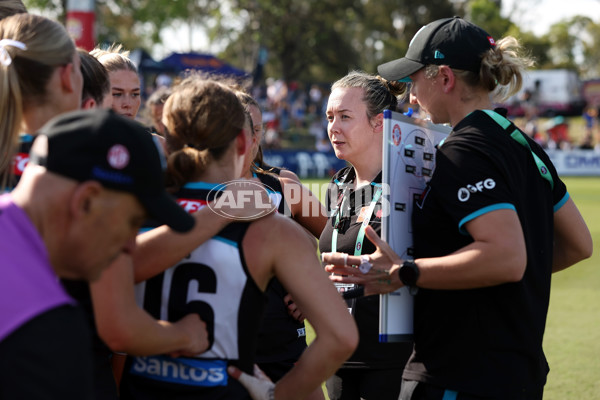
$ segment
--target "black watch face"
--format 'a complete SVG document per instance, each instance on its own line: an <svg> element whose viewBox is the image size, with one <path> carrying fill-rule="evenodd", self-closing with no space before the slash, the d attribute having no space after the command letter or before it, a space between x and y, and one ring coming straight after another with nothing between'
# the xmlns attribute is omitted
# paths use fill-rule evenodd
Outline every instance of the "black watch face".
<svg viewBox="0 0 600 400"><path fill-rule="evenodd" d="M400 276L403 283L408 286L414 286L416 282L417 278L417 273L415 264L411 262L405 262L402 266L400 270Z"/></svg>

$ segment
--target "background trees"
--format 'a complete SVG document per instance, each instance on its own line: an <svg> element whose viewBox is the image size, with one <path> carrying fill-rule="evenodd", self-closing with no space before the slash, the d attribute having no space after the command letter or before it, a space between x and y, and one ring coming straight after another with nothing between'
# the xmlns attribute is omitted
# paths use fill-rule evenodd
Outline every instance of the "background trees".
<svg viewBox="0 0 600 400"><path fill-rule="evenodd" d="M203 30L211 42L221 43L223 50L218 55L237 67L250 71L260 68L264 74L285 80L330 81L352 69L375 71L377 65L405 53L410 39L421 26L433 20L447 16L460 15L484 27L496 38L509 34L517 36L536 59L538 68L576 68L584 78L600 76L600 22L585 16L564 19L550 27L546 34L540 36L520 29L511 19L500 14L501 0L218 0L96 0L98 39L101 43L121 42L129 49L140 47L150 51L153 45L161 41L161 32L166 26L187 25L190 32ZM23 0L29 8L41 10L63 21L67 0ZM192 36L188 33L180 40L191 43L192 50L205 51L194 47Z"/></svg>

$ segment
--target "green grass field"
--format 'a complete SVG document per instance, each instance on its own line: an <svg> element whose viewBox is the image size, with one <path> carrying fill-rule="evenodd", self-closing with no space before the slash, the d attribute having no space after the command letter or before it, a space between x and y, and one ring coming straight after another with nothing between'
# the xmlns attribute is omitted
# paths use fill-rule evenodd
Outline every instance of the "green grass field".
<svg viewBox="0 0 600 400"><path fill-rule="evenodd" d="M596 244L600 243L600 178L593 178L565 178L569 192L580 210L593 236L595 252L591 258L553 276L551 298L544 346L551 370L548 379L544 399L548 400L571 399L600 399L600 257Z"/></svg>
<svg viewBox="0 0 600 400"><path fill-rule="evenodd" d="M585 400L600 399L600 253L596 250L591 258L553 276L550 306L544 343L544 347L551 369L545 391L544 400ZM579 208L591 232L595 244L600 243L600 177L583 178L567 177L564 180L572 197ZM305 180L304 183L310 185L327 183L323 180ZM309 342L315 335L309 325L308 330ZM309 186L315 193L314 186Z"/></svg>

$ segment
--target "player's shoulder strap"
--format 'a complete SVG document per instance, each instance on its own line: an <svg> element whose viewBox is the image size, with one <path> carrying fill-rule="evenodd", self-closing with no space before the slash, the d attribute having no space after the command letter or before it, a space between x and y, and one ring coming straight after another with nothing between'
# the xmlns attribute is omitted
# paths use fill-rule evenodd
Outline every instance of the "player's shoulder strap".
<svg viewBox="0 0 600 400"><path fill-rule="evenodd" d="M549 170L541 158L536 154L533 151L523 132L515 126L512 122L495 111L491 110L481 110L490 117L508 133L512 139L529 150L537 166L540 175L549 182L552 189L554 188L554 182Z"/></svg>

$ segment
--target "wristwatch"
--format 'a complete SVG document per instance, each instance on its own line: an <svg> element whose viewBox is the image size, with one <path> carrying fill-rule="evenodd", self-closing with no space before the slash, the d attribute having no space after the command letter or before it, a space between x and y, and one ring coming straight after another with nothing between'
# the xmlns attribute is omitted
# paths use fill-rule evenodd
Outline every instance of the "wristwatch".
<svg viewBox="0 0 600 400"><path fill-rule="evenodd" d="M398 271L399 277L402 283L406 286L411 290L416 289L416 283L419 277L420 273L418 266L412 261L406 259L401 265Z"/></svg>

